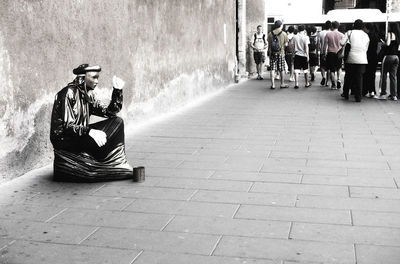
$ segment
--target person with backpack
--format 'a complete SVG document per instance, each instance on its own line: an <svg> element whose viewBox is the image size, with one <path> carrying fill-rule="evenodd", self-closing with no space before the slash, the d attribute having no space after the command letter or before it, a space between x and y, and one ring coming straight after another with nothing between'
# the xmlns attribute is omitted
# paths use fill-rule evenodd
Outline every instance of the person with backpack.
<svg viewBox="0 0 400 264"><path fill-rule="evenodd" d="M271 89L275 89L275 71L278 71L280 74L280 88L288 88L288 86L285 82L286 61L285 60L285 48L288 44L288 38L286 33L282 30L283 26L282 21L276 20L274 24L274 28L268 35L268 53L270 57L271 79Z"/></svg>
<svg viewBox="0 0 400 264"><path fill-rule="evenodd" d="M309 27L309 37L310 41L309 48L309 62L311 79L312 83L315 79L315 74L316 68L318 65L317 46L317 38L316 27L313 25Z"/></svg>
<svg viewBox="0 0 400 264"><path fill-rule="evenodd" d="M263 34L262 27L263 26L259 25L257 27L257 32L254 34L252 44L251 42L251 46L253 49L253 55L256 66L258 77L257 75L257 80L262 80L262 71L263 65L265 61L265 55L264 50L267 49L268 45L265 39L265 34Z"/></svg>

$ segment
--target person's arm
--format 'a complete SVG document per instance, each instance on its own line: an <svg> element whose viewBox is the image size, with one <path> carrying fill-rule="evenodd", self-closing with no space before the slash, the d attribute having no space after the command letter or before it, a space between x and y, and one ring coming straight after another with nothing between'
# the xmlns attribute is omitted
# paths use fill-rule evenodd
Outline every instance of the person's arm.
<svg viewBox="0 0 400 264"><path fill-rule="evenodd" d="M310 41L309 37L307 37L307 41L305 43L305 48L307 59L308 62L309 60L309 47Z"/></svg>
<svg viewBox="0 0 400 264"><path fill-rule="evenodd" d="M256 47L254 45L255 39L255 35L253 35L253 41L250 42L250 45L253 50L257 51Z"/></svg>
<svg viewBox="0 0 400 264"><path fill-rule="evenodd" d="M75 124L77 123L75 114L73 109L75 109L79 106L76 106L76 99L74 93L72 89L68 89L64 97L61 96L60 100L57 103L59 104L58 109L59 113L57 115L59 120L54 120L57 124L58 129L62 131L64 135L75 136L81 136L88 135L90 128L87 126ZM77 111L81 111L83 109L77 109Z"/></svg>
<svg viewBox="0 0 400 264"><path fill-rule="evenodd" d="M340 41L340 45L343 46L349 41L349 36L348 34L350 33L346 32L346 35L345 33Z"/></svg>
<svg viewBox="0 0 400 264"><path fill-rule="evenodd" d="M390 44L392 40L392 33L390 32L388 32L388 34L386 38L385 44L387 45L385 46L390 46Z"/></svg>
<svg viewBox="0 0 400 264"><path fill-rule="evenodd" d="M113 90L111 100L108 106L103 105L100 101L96 100L96 99L92 94L90 108L90 112L91 114L103 117L110 117L114 116L122 109L123 99L123 91L122 89L124 85L124 82L120 79L114 75L113 80ZM117 78L118 80L114 79Z"/></svg>
<svg viewBox="0 0 400 264"><path fill-rule="evenodd" d="M328 34L326 34L324 39L324 43L322 51L323 54L326 54L327 52L328 40L329 42Z"/></svg>

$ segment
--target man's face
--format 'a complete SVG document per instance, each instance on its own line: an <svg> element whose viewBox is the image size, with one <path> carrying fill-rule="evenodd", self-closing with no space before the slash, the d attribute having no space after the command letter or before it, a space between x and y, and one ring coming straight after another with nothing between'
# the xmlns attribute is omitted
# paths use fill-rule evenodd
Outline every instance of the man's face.
<svg viewBox="0 0 400 264"><path fill-rule="evenodd" d="M85 77L85 79L86 87L92 90L97 86L99 77L99 72L86 72Z"/></svg>

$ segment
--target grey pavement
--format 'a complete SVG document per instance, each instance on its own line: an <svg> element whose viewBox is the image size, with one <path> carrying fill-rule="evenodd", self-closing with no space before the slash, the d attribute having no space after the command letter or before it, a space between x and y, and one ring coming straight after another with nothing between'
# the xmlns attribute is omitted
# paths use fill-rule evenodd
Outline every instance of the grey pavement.
<svg viewBox="0 0 400 264"><path fill-rule="evenodd" d="M311 88L304 88L304 81L298 90L292 88L271 90L269 81L250 80L230 87L199 105L176 114L133 133L126 140L128 158L132 164L146 166L146 180L143 184L127 181L87 184L59 183L51 181L52 171L51 165L0 185L0 263L73 263L164 264L197 263L226 264L230 263L297 264L329 263L342 264L400 264L400 103L365 98L362 103L342 100L339 92L320 86L318 77Z"/></svg>

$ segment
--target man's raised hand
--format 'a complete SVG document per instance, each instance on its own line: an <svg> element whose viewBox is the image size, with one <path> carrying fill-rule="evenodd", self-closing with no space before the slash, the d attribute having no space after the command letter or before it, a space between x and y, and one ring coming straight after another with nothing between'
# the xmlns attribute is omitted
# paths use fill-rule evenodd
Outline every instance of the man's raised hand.
<svg viewBox="0 0 400 264"><path fill-rule="evenodd" d="M124 87L125 83L123 80L118 77L114 75L112 80L113 84L113 87L116 89L122 89Z"/></svg>

